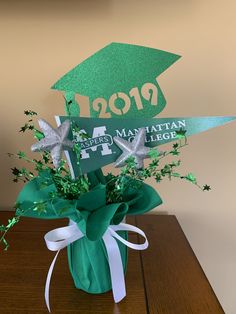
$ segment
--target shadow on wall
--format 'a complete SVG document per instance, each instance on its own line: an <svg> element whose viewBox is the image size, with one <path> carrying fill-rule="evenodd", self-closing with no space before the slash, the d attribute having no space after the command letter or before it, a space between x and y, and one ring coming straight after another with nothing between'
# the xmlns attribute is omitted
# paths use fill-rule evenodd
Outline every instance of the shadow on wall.
<svg viewBox="0 0 236 314"><path fill-rule="evenodd" d="M0 0L0 15L7 16L17 15L20 18L26 16L33 16L42 17L50 15L50 18L57 17L79 17L88 17L103 16L107 18L108 14L118 15L122 14L122 10L126 10L130 11L131 17L137 16L142 16L144 12L142 11L144 6L143 1L131 0L66 0L50 0L52 1L44 0L14 0L2 1ZM178 18L178 12L182 15L191 14L191 12L195 12L201 1L187 0L147 0L145 5L148 13L150 9L152 11L158 10L158 17L165 20L168 15L175 19Z"/></svg>
<svg viewBox="0 0 236 314"><path fill-rule="evenodd" d="M55 15L58 16L58 14L62 16L66 15L69 12L84 14L90 14L95 15L103 13L106 14L110 11L112 2L111 0L68 0L70 1L59 0L55 1L55 0L50 1L46 0L42 0L38 1L34 0L20 0L22 1L14 0L9 0L0 2L0 12L5 15L6 14L11 16L13 14L22 15L26 15L30 14L35 15L46 15L50 14L51 16Z"/></svg>

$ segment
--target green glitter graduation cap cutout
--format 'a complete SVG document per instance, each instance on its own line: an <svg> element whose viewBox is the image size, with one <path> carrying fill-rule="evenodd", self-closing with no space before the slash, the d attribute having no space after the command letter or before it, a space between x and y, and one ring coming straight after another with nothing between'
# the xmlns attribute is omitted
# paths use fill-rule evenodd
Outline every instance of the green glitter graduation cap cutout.
<svg viewBox="0 0 236 314"><path fill-rule="evenodd" d="M151 48L141 46L119 43L111 43L88 58L67 73L52 86L53 89L64 91L67 101L73 104L76 94L88 96L88 103L78 105L88 106L87 110L91 117L119 117L153 117L162 111L166 105L166 101L157 81L159 75L180 58L180 56L175 54Z"/></svg>

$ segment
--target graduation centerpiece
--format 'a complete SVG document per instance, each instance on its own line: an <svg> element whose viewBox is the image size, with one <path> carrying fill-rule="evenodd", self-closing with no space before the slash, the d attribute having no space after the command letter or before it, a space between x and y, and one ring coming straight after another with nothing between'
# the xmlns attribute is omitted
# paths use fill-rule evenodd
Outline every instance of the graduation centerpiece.
<svg viewBox="0 0 236 314"><path fill-rule="evenodd" d="M145 250L148 246L148 242L143 231L134 226L125 223L126 216L146 213L163 203L156 189L145 183L146 178L154 178L158 184L165 178L175 178L187 181L203 190L211 190L209 185L199 185L193 173L180 174L178 168L181 163L179 156L182 148L187 147L187 137L234 120L236 117L193 117L153 118L165 108L166 101L158 83L158 76L181 57L161 50L128 44L112 43L91 56L62 77L51 88L62 91L65 101L66 116L56 116L56 123L53 127L43 119L38 120L39 130L33 122L38 113L26 109L25 114L28 118L27 123L21 128L20 132L32 131L35 139L30 150L38 153L36 159L30 159L22 150L14 156L34 165L29 168L12 168L15 182L23 180L25 184L19 194L15 206L16 212L14 217L5 225L0 226L0 240L6 250L8 246L6 233L24 216L45 219L69 218L69 225L49 232L44 236L48 250L57 251L48 273L45 290L46 303L49 310L49 286L53 268L60 250L67 247L69 267L76 287L89 293L98 294L112 289L115 303L121 301L126 295L124 275L126 271L128 247L137 250ZM137 232L145 239L143 244L129 243L127 231ZM111 163L120 168L118 174L110 173L104 175L101 168ZM159 151L156 146L174 141L169 150ZM65 151L66 160L62 159Z"/></svg>

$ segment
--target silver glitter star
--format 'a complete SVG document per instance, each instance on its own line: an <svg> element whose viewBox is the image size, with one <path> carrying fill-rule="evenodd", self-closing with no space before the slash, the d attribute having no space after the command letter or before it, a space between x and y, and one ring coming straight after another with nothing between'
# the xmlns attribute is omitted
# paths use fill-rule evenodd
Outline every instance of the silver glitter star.
<svg viewBox="0 0 236 314"><path fill-rule="evenodd" d="M51 152L51 155L54 166L57 168L60 166L61 157L63 150L69 150L74 146L73 142L67 139L70 127L70 122L69 120L65 120L59 127L54 129L51 125L44 120L39 118L38 122L41 129L45 137L42 139L37 143L36 143L31 146L31 150L34 152L39 151L47 151Z"/></svg>
<svg viewBox="0 0 236 314"><path fill-rule="evenodd" d="M120 157L116 160L115 165L115 167L121 167L125 165L126 164L126 160L130 157L134 157L137 169L143 168L144 164L143 160L148 157L148 153L150 149L143 144L145 144L146 132L145 128L140 128L138 132L135 136L132 142L127 141L119 137L114 137L114 141L117 145L123 152Z"/></svg>

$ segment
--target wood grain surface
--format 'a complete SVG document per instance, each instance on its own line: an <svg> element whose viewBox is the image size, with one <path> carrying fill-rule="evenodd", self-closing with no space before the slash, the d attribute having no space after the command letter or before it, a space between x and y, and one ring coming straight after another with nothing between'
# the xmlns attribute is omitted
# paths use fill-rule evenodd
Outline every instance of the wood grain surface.
<svg viewBox="0 0 236 314"><path fill-rule="evenodd" d="M213 291L202 269L189 244L175 216L154 216L144 215L136 217L136 225L144 231L148 235L149 243L149 248L141 253L141 260L145 281L145 288L149 312L150 314L163 313L184 314L182 313L193 314L216 314L224 312Z"/></svg>
<svg viewBox="0 0 236 314"><path fill-rule="evenodd" d="M114 304L111 292L98 295L88 294L75 288L68 268L66 250L60 252L51 281L50 300L52 313L111 314L143 314L147 313L156 314L186 314L213 314L224 313L186 238L174 216L143 215L145 216L130 217L127 222L136 225L145 232L149 240L150 245L148 249L141 253L130 249L126 279L127 297L118 304ZM54 228L67 225L67 220L48 221L24 218L7 237L11 248L6 252L0 251L0 314L7 314L48 313L44 301L44 285L49 266L54 256L53 252L48 251L44 243L43 237L46 232ZM0 212L0 224L12 215L8 212ZM137 242L141 241L136 235L130 234L130 241Z"/></svg>

